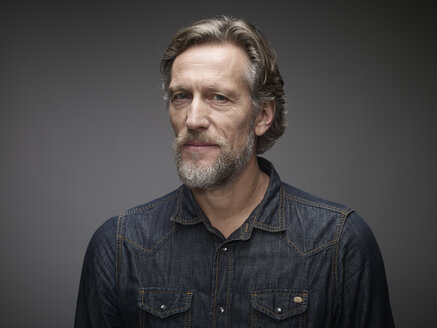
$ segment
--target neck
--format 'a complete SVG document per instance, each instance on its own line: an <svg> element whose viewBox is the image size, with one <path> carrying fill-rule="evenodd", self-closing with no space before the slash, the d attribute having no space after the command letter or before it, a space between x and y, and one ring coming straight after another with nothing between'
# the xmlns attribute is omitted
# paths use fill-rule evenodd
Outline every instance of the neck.
<svg viewBox="0 0 437 328"><path fill-rule="evenodd" d="M222 187L211 190L192 189L195 198L201 208L208 218L211 224L221 232L226 239L237 229L243 224L250 214L262 200L267 189L269 181L268 175L261 171L254 154L247 164L237 176L230 182Z"/></svg>

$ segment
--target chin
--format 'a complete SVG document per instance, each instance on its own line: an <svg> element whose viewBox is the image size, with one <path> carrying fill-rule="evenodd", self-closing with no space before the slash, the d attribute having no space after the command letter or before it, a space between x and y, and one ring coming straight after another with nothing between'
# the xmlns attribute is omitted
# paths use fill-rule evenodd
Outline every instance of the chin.
<svg viewBox="0 0 437 328"><path fill-rule="evenodd" d="M207 167L212 166L215 162L215 160L211 159L196 159L190 158L192 159L184 160L183 159L184 164L189 165L193 165L197 167Z"/></svg>
<svg viewBox="0 0 437 328"><path fill-rule="evenodd" d="M211 156L211 154L191 153L191 152L186 154L182 157L182 161L186 164L194 165L199 166L209 166L213 164L217 159L217 156Z"/></svg>

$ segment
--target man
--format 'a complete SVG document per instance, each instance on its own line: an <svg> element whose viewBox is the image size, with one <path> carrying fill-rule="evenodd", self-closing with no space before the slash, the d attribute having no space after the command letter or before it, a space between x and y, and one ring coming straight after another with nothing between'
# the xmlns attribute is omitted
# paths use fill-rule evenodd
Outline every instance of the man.
<svg viewBox="0 0 437 328"><path fill-rule="evenodd" d="M161 198L129 210L103 224L92 238L85 258L77 306L76 327L392 327L393 323L382 259L376 242L369 228L353 210L315 197L282 182L269 161L255 156L269 149L285 129L284 91L273 50L257 29L247 22L222 16L198 22L179 31L170 44L161 62L170 120L176 136L174 147L178 173L184 184L178 189Z"/></svg>

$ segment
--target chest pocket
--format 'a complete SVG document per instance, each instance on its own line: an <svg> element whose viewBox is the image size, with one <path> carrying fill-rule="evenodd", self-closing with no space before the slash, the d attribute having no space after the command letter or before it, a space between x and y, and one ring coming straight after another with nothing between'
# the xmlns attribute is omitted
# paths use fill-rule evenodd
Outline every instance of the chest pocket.
<svg viewBox="0 0 437 328"><path fill-rule="evenodd" d="M306 291L301 291L286 289L278 289L274 290L271 289L267 290L254 291L250 294L251 302L251 327L282 327L305 328L305 319L308 303L309 293Z"/></svg>
<svg viewBox="0 0 437 328"><path fill-rule="evenodd" d="M191 305L193 293L189 291L181 291L159 288L138 289L138 303L140 310L140 327L183 327L187 328L191 327Z"/></svg>

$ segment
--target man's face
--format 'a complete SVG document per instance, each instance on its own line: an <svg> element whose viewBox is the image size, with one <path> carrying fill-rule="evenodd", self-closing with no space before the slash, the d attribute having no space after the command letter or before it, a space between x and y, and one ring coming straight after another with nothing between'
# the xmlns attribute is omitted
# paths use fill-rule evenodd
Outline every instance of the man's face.
<svg viewBox="0 0 437 328"><path fill-rule="evenodd" d="M169 111L170 119L176 135L175 146L178 172L183 182L192 188L211 189L226 184L245 166L253 154L254 135L253 130L253 124L254 118L250 94L244 72L248 62L248 58L244 51L238 47L229 43L193 46L176 57L172 67L172 78L169 87Z"/></svg>

